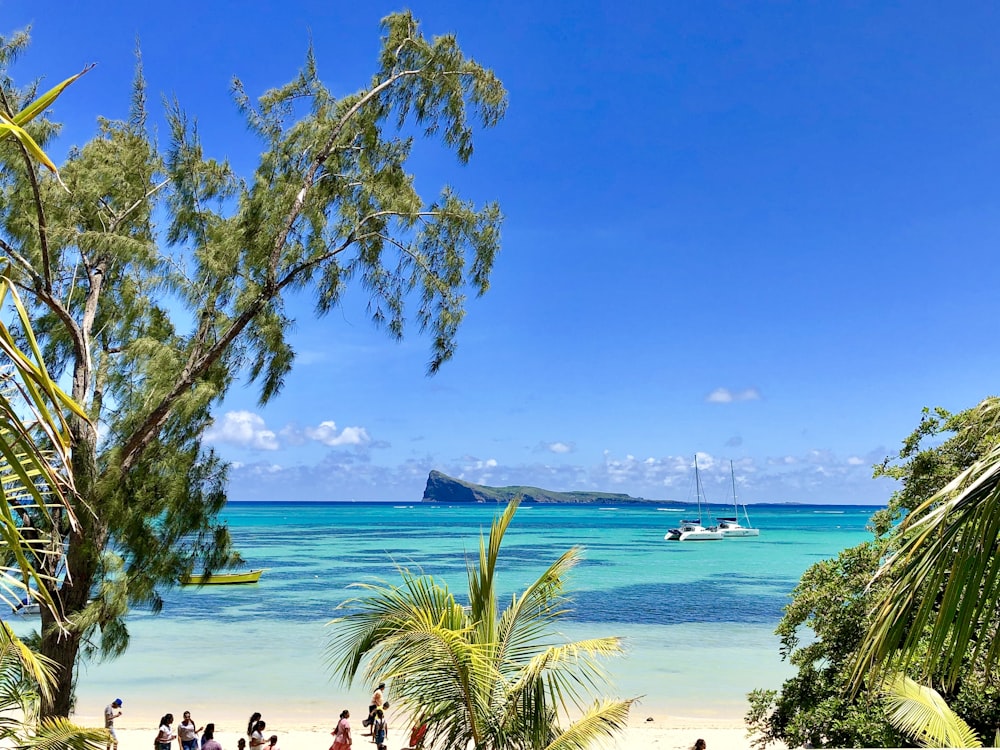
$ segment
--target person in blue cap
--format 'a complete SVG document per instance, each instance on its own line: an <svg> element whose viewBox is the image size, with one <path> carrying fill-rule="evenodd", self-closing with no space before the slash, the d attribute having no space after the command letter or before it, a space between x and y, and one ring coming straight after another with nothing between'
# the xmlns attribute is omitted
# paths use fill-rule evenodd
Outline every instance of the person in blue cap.
<svg viewBox="0 0 1000 750"><path fill-rule="evenodd" d="M123 702L121 698L116 698L112 703L105 707L104 711L105 723L105 727L108 732L108 739L107 750L117 750L118 746L118 740L114 725L114 719L122 715L121 709Z"/></svg>

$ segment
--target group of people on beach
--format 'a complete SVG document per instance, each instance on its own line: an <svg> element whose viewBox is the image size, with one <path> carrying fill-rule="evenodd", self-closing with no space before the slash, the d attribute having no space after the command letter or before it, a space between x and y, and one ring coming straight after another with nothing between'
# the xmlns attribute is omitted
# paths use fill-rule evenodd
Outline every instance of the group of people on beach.
<svg viewBox="0 0 1000 750"><path fill-rule="evenodd" d="M189 711L185 711L174 732L174 717L170 712L161 717L154 743L154 750L170 750L174 740L178 742L178 750L222 750L221 744L215 738L215 723L208 723L199 728ZM385 713L390 704L384 700L385 683L380 683L373 693L367 716L361 724L370 730L364 736L370 737L379 750L387 750L388 724ZM249 719L246 732L247 737L237 739L237 750L279 750L277 735L272 734L265 740L266 723L259 712L254 712ZM104 710L105 727L108 733L107 750L118 750L118 739L114 724L116 718L122 715L123 699L115 698ZM340 715L337 725L331 733L334 738L330 750L347 750L352 744L349 710L345 709ZM422 750L427 724L421 721L411 732L408 747L403 750Z"/></svg>
<svg viewBox="0 0 1000 750"><path fill-rule="evenodd" d="M173 730L174 717L170 712L161 717L158 730L153 743L155 750L170 750L175 739L178 744L178 750L222 750L221 744L215 738L215 724L211 722L199 728L192 717L190 711L185 711L176 731ZM247 728L247 738L249 738L249 750L279 750L277 735L271 735L265 741L264 736L266 725L260 713L256 712L251 715ZM105 727L108 733L107 750L118 750L118 740L113 721L122 715L123 702L121 698L117 698L104 709ZM247 750L247 739L240 737L237 742L237 750Z"/></svg>
<svg viewBox="0 0 1000 750"><path fill-rule="evenodd" d="M362 726L370 730L362 736L370 737L378 750L387 750L388 724L384 711L389 708L389 703L384 700L385 683L381 682L375 689L369 705L367 717L362 720ZM347 750L352 744L349 709L345 709L341 713L336 726L331 733L334 738L329 750ZM419 720L410 733L409 744L402 750L422 750L427 727L425 722Z"/></svg>
<svg viewBox="0 0 1000 750"><path fill-rule="evenodd" d="M171 744L176 738L181 750L222 750L221 745L214 737L215 723L207 723L204 727L198 728L189 711L185 711L175 734L172 729L174 717L169 713L161 718L160 725L154 744L157 750L171 750ZM277 735L271 735L268 739L263 738L267 723L261 718L261 713L255 712L251 716L247 726L247 738L240 737L237 742L237 750L247 750L249 738L249 750L279 750Z"/></svg>

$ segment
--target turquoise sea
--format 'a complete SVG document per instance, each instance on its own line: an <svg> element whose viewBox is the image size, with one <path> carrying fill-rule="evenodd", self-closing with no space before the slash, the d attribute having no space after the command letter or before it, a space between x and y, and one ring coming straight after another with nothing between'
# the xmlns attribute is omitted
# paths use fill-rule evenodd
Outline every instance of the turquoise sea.
<svg viewBox="0 0 1000 750"><path fill-rule="evenodd" d="M168 591L160 615L137 612L130 617L131 648L120 660L88 666L78 675L78 715L93 716L115 696L125 699L127 720L148 714L148 725L165 711L197 710L196 716L242 716L256 710L281 718L285 726L306 726L318 716L333 718L344 706L360 712L371 694L368 685L345 686L331 679L326 644L337 604L354 593L349 584L376 579L394 580L397 563L443 577L458 593L465 590L466 557L477 553L479 531L487 531L497 506L370 503L232 502L223 513L235 541L250 566L268 568L258 585L181 587ZM573 574L574 610L563 628L569 638L616 634L625 637L629 655L608 664L620 696L643 695L639 714L726 718L743 716L746 692L756 687L778 687L791 670L780 661L774 629L800 575L811 564L869 537L865 525L874 508L855 506L750 506L752 523L763 531L758 538L676 544L662 540L666 530L694 512L686 505L655 506L525 505L518 511L501 556L500 588L509 593L526 585L568 546L582 545L586 560ZM31 628L29 622L20 622L19 633Z"/></svg>

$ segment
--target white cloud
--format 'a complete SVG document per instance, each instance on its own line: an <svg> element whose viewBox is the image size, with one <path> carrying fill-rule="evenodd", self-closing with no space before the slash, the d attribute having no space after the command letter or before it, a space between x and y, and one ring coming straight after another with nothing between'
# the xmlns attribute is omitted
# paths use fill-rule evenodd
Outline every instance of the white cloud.
<svg viewBox="0 0 1000 750"><path fill-rule="evenodd" d="M492 486L525 485L560 491L584 490L621 492L667 502L693 502L693 461L691 455L639 456L628 454L618 458L608 450L594 464L505 463L496 459L465 456L445 460L431 454L412 458L393 466L379 465L363 450L328 451L318 462L281 466L266 461L232 466L230 494L231 499L362 499L420 501L429 470L436 469L454 477ZM805 451L801 454L757 457L744 456L734 460L740 502L863 503L884 503L896 485L888 479L872 480L870 466L886 453L882 448L867 454L839 456L829 450ZM698 458L705 495L712 503L730 502L732 497L732 483L728 458L699 452Z"/></svg>
<svg viewBox="0 0 1000 750"><path fill-rule="evenodd" d="M573 452L575 448L574 444L570 442L554 441L556 442L542 443L542 448L546 451L557 454L567 454Z"/></svg>
<svg viewBox="0 0 1000 750"><path fill-rule="evenodd" d="M721 387L714 390L706 396L706 401L710 403L730 403L742 401L753 401L760 400L762 397L759 390L755 387L751 387L735 391Z"/></svg>
<svg viewBox="0 0 1000 750"><path fill-rule="evenodd" d="M306 437L331 447L363 445L369 443L371 439L365 428L356 426L346 427L339 431L334 421L327 420L314 427L307 427L304 431Z"/></svg>
<svg viewBox="0 0 1000 750"><path fill-rule="evenodd" d="M258 415L249 411L240 410L225 413L219 420L214 421L211 427L205 432L204 439L210 443L225 443L255 450L278 450L280 446L275 433L267 428L264 420Z"/></svg>

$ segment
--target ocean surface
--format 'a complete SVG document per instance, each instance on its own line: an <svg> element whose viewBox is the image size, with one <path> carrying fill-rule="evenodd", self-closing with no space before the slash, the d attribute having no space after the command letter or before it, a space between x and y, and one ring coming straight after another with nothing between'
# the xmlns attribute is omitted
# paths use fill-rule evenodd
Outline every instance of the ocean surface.
<svg viewBox="0 0 1000 750"><path fill-rule="evenodd" d="M134 612L129 618L132 644L125 657L81 669L77 682L78 714L95 715L116 696L125 699L126 720L147 713L150 726L163 713L191 709L199 721L213 720L205 714L241 716L264 706L278 706L284 725L306 726L318 716L333 718L344 706L359 714L367 707L370 685L344 685L331 677L327 646L338 603L358 593L351 583L397 579L396 565L440 576L457 592L465 592L466 559L477 554L480 531L487 532L497 506L370 503L232 502L223 514L236 544L251 567L268 569L257 585L180 587L167 591L161 614ZM616 635L625 637L628 656L608 662L618 696L643 696L638 714L740 718L746 710L746 693L756 687L777 688L792 670L781 661L774 631L793 588L806 567L870 537L865 525L874 508L858 506L749 506L753 525L761 529L761 537L710 542L665 542L664 532L695 512L688 505L666 504L658 506L523 505L509 530L501 556L499 583L505 598L534 579L561 553L575 544L585 548L585 560L573 573L574 610L562 628L568 638ZM31 630L31 621L15 617L17 633Z"/></svg>

